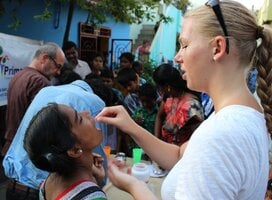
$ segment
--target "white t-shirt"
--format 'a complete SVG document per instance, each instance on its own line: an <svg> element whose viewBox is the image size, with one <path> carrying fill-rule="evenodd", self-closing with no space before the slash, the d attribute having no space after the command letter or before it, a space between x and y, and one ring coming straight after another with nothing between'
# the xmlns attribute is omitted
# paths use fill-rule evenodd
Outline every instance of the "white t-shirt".
<svg viewBox="0 0 272 200"><path fill-rule="evenodd" d="M91 71L91 70L87 62L78 59L78 63L73 70L75 70L73 71L80 75L82 79L85 79L86 75L87 75L92 72Z"/></svg>
<svg viewBox="0 0 272 200"><path fill-rule="evenodd" d="M233 105L224 108L215 114L213 113L207 120L202 123L192 136L181 160L175 165L166 178L162 186L162 199L166 200L170 199L187 200L213 200L211 199L220 200L263 200L267 186L269 166L268 161L268 135L263 114L262 114L251 108L245 106Z"/></svg>

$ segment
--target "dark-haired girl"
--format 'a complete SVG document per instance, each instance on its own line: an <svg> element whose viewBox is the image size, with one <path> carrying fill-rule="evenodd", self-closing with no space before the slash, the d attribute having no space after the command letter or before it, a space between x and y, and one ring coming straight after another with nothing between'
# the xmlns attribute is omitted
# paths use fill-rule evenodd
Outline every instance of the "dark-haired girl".
<svg viewBox="0 0 272 200"><path fill-rule="evenodd" d="M157 114L155 125L155 136L169 143L175 144L180 146L184 143L189 140L193 132L200 124L204 120L204 116L203 109L199 97L199 93L188 89L186 85L186 81L181 78L180 72L169 64L162 64L155 70L153 74L153 78L160 91L163 98L159 110Z"/></svg>
<svg viewBox="0 0 272 200"><path fill-rule="evenodd" d="M100 144L102 140L102 135L100 130L96 129L94 120L88 112L78 112L67 106L59 104L50 104L37 113L33 118L27 130L24 140L24 146L32 162L38 168L50 172L49 176L41 186L40 191L40 199L44 200L97 199L102 200L107 198L104 193L97 184L103 178L105 174L102 164L103 160L100 155L92 153L92 149Z"/></svg>

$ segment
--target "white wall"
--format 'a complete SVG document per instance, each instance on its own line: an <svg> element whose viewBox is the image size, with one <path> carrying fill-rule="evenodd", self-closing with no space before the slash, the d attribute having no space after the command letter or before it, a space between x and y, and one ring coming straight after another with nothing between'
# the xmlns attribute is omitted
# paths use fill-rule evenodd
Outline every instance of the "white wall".
<svg viewBox="0 0 272 200"><path fill-rule="evenodd" d="M153 13L156 17L152 20L154 21L149 21L146 19L145 18L141 24L132 24L130 27L130 39L134 39L133 40L134 43L137 38L144 24L145 25L155 25L158 20L159 20L158 9L157 7L156 9L152 10Z"/></svg>

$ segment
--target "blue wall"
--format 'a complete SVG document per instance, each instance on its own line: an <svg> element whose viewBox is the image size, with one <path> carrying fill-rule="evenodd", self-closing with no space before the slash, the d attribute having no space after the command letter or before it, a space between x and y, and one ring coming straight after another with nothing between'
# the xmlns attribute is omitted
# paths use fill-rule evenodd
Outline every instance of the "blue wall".
<svg viewBox="0 0 272 200"><path fill-rule="evenodd" d="M174 57L176 53L176 48L175 50L176 45L177 35L178 35L180 31L182 18L182 14L180 10L177 9L177 8L170 4L167 8L165 14L165 15L170 17L172 18L172 22L166 23L161 23L159 28L152 42L151 48L150 51L150 59L156 63L158 65L162 63L162 62L166 62L173 63L174 61Z"/></svg>
<svg viewBox="0 0 272 200"><path fill-rule="evenodd" d="M51 8L53 12L53 17L46 21L42 21L34 19L32 15L37 15L42 13L45 6L44 1L30 0L26 0L28 1L23 1L22 5L11 3L9 1L5 1L6 13L4 16L0 17L0 32L13 35L24 37L32 39L37 40L49 41L54 42L62 46L62 43L66 24L68 11L68 5L61 5L59 19L59 24L56 19L57 15L56 9L58 4L54 2ZM101 26L106 26L112 28L112 35L111 39L129 39L129 34L130 28L128 24L124 23L115 23L111 18L105 23ZM78 43L78 23L86 21L88 13L84 11L77 7L75 8L72 20L69 39L77 43ZM17 14L18 19L22 22L21 26L16 30L7 27L12 21L12 16L11 14L15 4L17 8Z"/></svg>

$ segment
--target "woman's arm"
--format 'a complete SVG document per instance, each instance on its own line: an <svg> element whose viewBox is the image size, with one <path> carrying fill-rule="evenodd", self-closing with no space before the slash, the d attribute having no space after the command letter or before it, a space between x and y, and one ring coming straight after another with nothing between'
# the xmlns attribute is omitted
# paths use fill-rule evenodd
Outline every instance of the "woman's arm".
<svg viewBox="0 0 272 200"><path fill-rule="evenodd" d="M138 145L142 147L149 157L160 165L163 169L170 169L177 163L181 156L180 151L180 147L175 145L164 142L153 135L135 123L131 118L125 109L121 106L116 106L112 107L108 107L104 108L102 112L96 116L97 121L113 125L120 129L124 132L130 135Z"/></svg>

